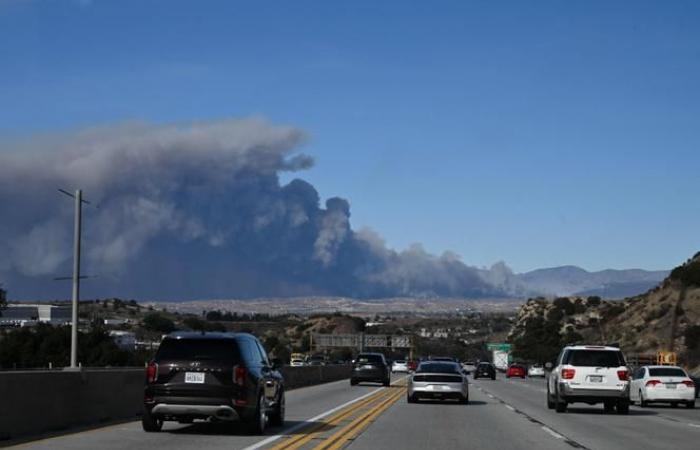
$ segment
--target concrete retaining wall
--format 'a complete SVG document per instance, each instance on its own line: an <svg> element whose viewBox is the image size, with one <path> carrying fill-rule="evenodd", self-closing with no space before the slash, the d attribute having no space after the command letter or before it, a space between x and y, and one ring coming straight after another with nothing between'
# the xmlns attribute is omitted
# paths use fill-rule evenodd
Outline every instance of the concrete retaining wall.
<svg viewBox="0 0 700 450"><path fill-rule="evenodd" d="M120 369L87 369L80 371L32 371L0 372L0 440L69 429L73 427L94 425L110 421L135 417L141 414L144 382L144 368L124 368ZM350 366L321 366L317 367L286 367L282 370L287 388L291 389L348 378L350 374Z"/></svg>

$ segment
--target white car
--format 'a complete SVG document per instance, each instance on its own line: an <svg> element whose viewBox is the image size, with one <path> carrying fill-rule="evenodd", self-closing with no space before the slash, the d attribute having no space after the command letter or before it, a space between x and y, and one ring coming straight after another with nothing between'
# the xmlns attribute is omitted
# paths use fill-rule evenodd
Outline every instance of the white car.
<svg viewBox="0 0 700 450"><path fill-rule="evenodd" d="M475 363L471 361L464 361L466 362L462 362L462 368L465 373L469 373L469 374L473 373L476 369L476 363Z"/></svg>
<svg viewBox="0 0 700 450"><path fill-rule="evenodd" d="M619 348L606 346L578 345L564 347L557 359L556 365L552 368L549 362L547 367L552 369L547 381L547 407L561 413L565 412L569 403L584 403L592 405L598 403L603 403L606 413L616 410L618 414L628 414L630 401L629 396L629 372L623 355Z"/></svg>
<svg viewBox="0 0 700 450"><path fill-rule="evenodd" d="M633 374L630 393L631 401L636 402L643 407L652 402L662 402L669 403L674 406L680 403L684 403L687 408L695 408L695 383L690 379L688 375L682 368L675 366L642 366L636 370Z"/></svg>
<svg viewBox="0 0 700 450"><path fill-rule="evenodd" d="M545 377L545 373L544 369L541 365L535 364L536 365L531 365L528 370L528 377L540 377L544 378Z"/></svg>
<svg viewBox="0 0 700 450"><path fill-rule="evenodd" d="M305 366L305 362L303 360L299 359L292 359L290 363L290 366L293 367L300 367Z"/></svg>
<svg viewBox="0 0 700 450"><path fill-rule="evenodd" d="M391 368L392 372L409 372L407 361L403 360L395 360L392 364Z"/></svg>

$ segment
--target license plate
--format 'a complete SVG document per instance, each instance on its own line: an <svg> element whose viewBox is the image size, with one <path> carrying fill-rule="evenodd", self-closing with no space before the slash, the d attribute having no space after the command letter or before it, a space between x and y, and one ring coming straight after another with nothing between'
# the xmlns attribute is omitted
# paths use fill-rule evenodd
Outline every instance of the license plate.
<svg viewBox="0 0 700 450"><path fill-rule="evenodd" d="M665 384L666 388L669 389L676 389L677 387L678 386L674 383L669 383Z"/></svg>
<svg viewBox="0 0 700 450"><path fill-rule="evenodd" d="M374 366L370 365L366 365L362 366L362 369L374 369Z"/></svg>
<svg viewBox="0 0 700 450"><path fill-rule="evenodd" d="M596 383L600 383L603 381L603 377L601 376L589 376L589 381L592 382Z"/></svg>
<svg viewBox="0 0 700 450"><path fill-rule="evenodd" d="M203 373L191 372L186 372L185 375L185 382L188 383L192 383L203 384L205 380L205 374Z"/></svg>

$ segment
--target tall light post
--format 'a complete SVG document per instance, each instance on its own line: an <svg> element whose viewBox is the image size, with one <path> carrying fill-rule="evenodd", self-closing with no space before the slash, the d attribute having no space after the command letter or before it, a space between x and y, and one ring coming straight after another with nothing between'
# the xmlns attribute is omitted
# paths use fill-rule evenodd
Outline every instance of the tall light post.
<svg viewBox="0 0 700 450"><path fill-rule="evenodd" d="M78 327L78 308L80 293L80 279L86 277L81 277L80 272L80 263L82 203L91 204L82 198L82 191L79 189L75 191L75 195L59 188L60 192L70 197L74 198L75 207L74 226L73 270L73 273L71 278L72 282L72 316L71 345L70 368L74 369L77 368L77 349ZM57 280L70 279L66 277L62 278L56 278Z"/></svg>

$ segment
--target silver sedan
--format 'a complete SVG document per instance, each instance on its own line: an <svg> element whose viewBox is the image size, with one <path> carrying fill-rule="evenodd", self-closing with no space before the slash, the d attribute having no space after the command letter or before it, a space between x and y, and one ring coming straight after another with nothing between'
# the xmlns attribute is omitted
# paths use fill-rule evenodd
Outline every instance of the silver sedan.
<svg viewBox="0 0 700 450"><path fill-rule="evenodd" d="M469 393L467 376L462 370L458 363L448 362L439 362L427 361L421 363L415 372L409 379L407 387L407 402L414 403L421 399L444 400L451 399L459 401L460 403L467 404L469 399Z"/></svg>

